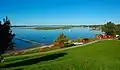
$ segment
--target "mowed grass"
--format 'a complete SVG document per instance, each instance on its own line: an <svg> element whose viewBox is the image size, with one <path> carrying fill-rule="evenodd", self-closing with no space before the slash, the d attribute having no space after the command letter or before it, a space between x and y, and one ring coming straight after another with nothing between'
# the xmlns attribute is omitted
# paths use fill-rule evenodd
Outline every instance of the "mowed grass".
<svg viewBox="0 0 120 70"><path fill-rule="evenodd" d="M1 68L0 70L120 70L120 41L110 40L107 40L99 42L93 44L76 48L64 51L53 53L43 55L39 55L26 57L6 59L4 63L0 64L0 68Z"/></svg>

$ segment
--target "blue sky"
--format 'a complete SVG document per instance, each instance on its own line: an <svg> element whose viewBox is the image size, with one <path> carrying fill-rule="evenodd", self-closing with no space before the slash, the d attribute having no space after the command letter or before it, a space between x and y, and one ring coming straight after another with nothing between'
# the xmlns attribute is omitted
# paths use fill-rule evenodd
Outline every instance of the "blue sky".
<svg viewBox="0 0 120 70"><path fill-rule="evenodd" d="M24 24L37 25L35 24L45 25L50 24L48 25L54 24L58 25L69 24L75 24L79 25L84 24L103 24L107 21L112 21L116 23L120 23L120 0L0 0L0 19L7 15L12 22L13 26L14 24L17 25Z"/></svg>

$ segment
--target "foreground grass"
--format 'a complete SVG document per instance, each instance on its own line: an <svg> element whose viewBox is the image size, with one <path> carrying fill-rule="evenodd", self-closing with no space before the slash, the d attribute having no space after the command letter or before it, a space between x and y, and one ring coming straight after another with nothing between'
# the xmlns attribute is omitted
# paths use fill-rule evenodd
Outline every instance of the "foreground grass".
<svg viewBox="0 0 120 70"><path fill-rule="evenodd" d="M93 44L82 47L72 49L68 50L55 53L40 55L26 57L22 57L16 58L6 59L4 63L0 64L0 66L1 70L3 69L8 70L16 70L14 69L19 70L120 70L120 57L119 52L120 54L120 41L110 40L105 40L107 41L103 41Z"/></svg>

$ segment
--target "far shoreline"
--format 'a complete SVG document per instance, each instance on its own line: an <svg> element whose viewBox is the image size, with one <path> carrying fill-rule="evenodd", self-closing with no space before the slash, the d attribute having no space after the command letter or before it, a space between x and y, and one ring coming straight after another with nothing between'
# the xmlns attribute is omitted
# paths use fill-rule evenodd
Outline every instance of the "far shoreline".
<svg viewBox="0 0 120 70"><path fill-rule="evenodd" d="M43 30L51 30L64 29L70 29L76 27L87 27L95 29L96 28L100 28L101 25L43 25L39 26L41 25L31 26L33 25L29 26L22 25L20 26L12 26L10 27L17 28L26 29L30 29Z"/></svg>

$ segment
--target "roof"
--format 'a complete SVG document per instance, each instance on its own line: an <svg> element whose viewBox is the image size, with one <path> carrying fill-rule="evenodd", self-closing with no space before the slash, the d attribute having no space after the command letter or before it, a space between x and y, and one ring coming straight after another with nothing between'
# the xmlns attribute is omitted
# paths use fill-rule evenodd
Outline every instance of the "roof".
<svg viewBox="0 0 120 70"><path fill-rule="evenodd" d="M77 45L78 43L80 45L81 44L85 44L82 42L77 42L73 43Z"/></svg>

